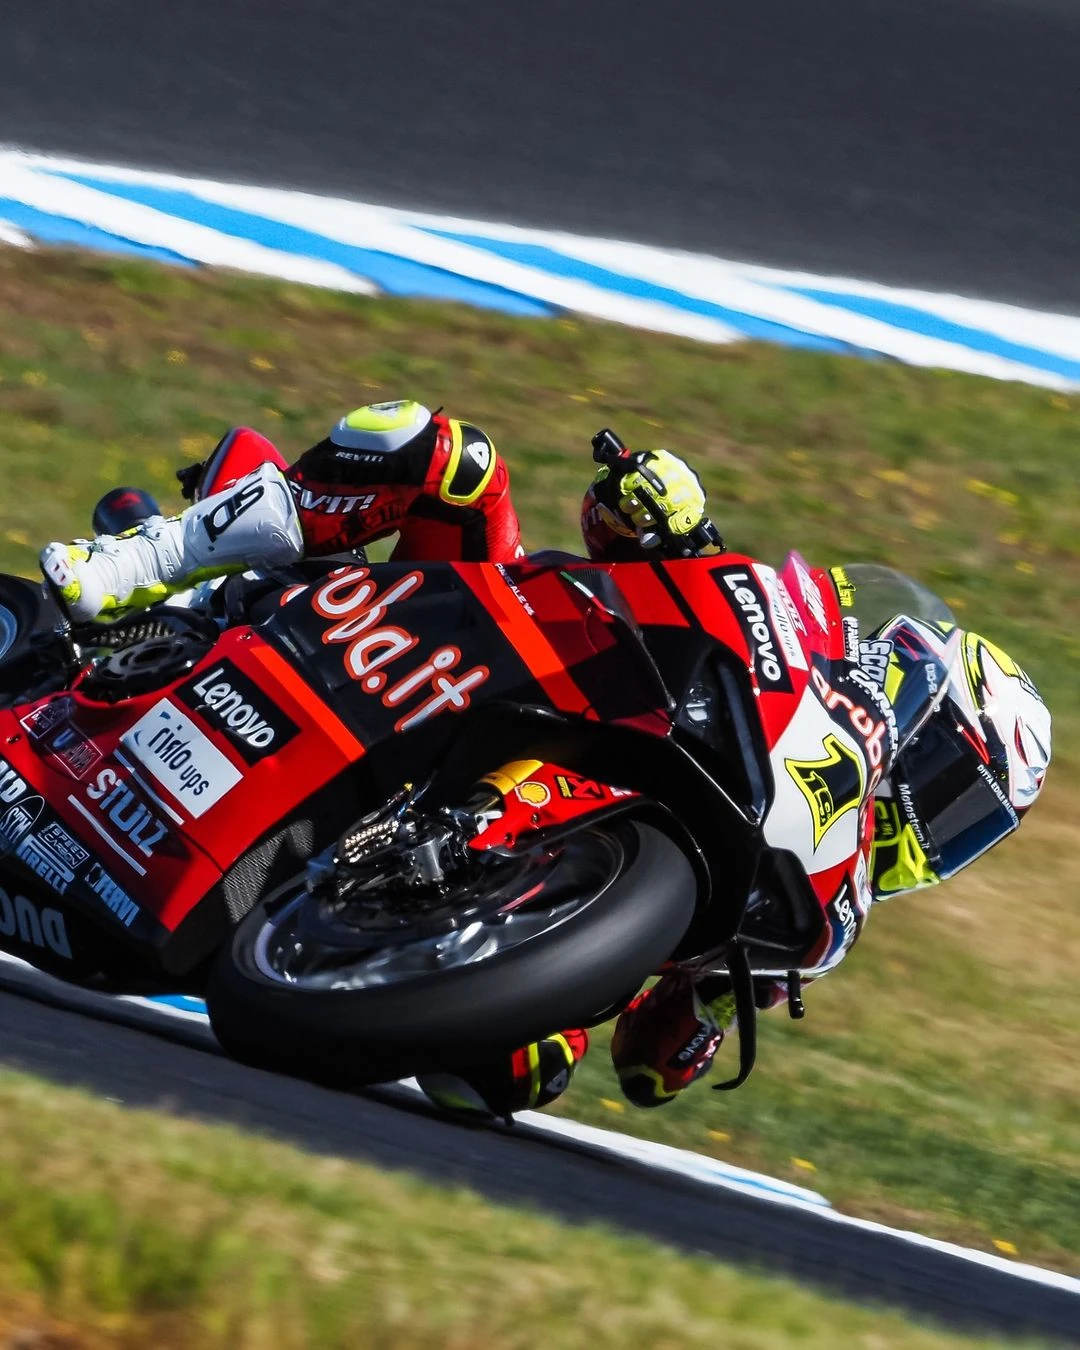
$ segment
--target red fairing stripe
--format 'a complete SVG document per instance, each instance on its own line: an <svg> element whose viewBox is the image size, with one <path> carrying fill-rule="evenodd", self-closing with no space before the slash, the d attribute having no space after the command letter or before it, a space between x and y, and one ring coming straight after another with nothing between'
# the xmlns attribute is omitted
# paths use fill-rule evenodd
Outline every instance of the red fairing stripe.
<svg viewBox="0 0 1080 1350"><path fill-rule="evenodd" d="M541 627L526 609L524 604L538 599L532 590L533 582L512 586L500 567L497 574L502 580L492 585L492 569L485 565L455 564L455 569L497 624L505 637L554 705L567 712L595 716L587 700L566 669L566 664ZM542 610L546 622L552 622L552 607L559 605L563 607L554 617L564 617L573 623L579 622L579 616L556 578L543 578L551 582L552 592Z"/></svg>

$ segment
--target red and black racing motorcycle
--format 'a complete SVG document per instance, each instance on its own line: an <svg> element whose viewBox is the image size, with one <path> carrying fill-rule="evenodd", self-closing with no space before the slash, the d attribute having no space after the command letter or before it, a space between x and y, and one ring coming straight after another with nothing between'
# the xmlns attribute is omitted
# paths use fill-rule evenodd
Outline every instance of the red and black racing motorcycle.
<svg viewBox="0 0 1080 1350"><path fill-rule="evenodd" d="M871 905L866 873L873 789L902 733L890 705L847 678L857 641L855 572L813 570L794 554L780 571L728 552L712 558L605 564L545 554L518 564L302 564L281 573L229 577L202 609L163 604L112 624L70 629L44 590L14 576L0 579L0 948L73 983L113 992L187 992L205 997L216 1036L236 1058L347 1086L383 1081L512 1048L567 1026L592 1025L618 1012L652 973L672 962L730 972L740 1011L740 1083L754 1062L754 979L788 977L792 1014L800 1014L799 977L828 969L855 937Z"/></svg>

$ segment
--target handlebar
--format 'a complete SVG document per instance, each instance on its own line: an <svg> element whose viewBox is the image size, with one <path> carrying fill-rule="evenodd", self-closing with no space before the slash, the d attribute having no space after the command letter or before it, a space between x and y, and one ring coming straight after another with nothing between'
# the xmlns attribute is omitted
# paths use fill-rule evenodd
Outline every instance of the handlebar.
<svg viewBox="0 0 1080 1350"><path fill-rule="evenodd" d="M637 494L648 508L654 520L659 543L655 546L668 558L682 558L697 557L707 548L715 548L722 551L724 547L723 539L714 523L707 516L692 530L685 534L676 534L668 528L667 520L657 498L650 492L639 488ZM647 466L647 457L650 452L632 452L611 428L602 428L592 438L593 461L597 463L619 468L623 472L638 471L656 494L664 494L664 484Z"/></svg>

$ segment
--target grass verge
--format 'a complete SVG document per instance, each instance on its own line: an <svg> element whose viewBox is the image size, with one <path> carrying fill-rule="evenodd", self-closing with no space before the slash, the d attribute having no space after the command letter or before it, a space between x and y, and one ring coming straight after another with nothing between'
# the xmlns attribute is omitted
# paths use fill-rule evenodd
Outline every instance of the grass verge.
<svg viewBox="0 0 1080 1350"><path fill-rule="evenodd" d="M837 1345L868 1350L969 1350L992 1343L913 1325L894 1313L862 1308L810 1293L780 1279L735 1272L593 1226L581 1229L486 1203L464 1190L448 1191L337 1160L317 1158L240 1133L129 1110L3 1072L0 1088L0 1348L47 1350L195 1350L435 1350L623 1347L629 1343L738 1350L830 1350Z"/></svg>
<svg viewBox="0 0 1080 1350"><path fill-rule="evenodd" d="M851 1210L1080 1270L1080 1075L1076 1050L1080 953L1077 852L1080 572L1079 398L952 374L751 345L723 349L574 320L521 321L453 307L347 297L298 287L106 259L0 251L0 567L30 571L40 541L86 531L93 499L117 481L142 482L175 503L172 468L209 450L225 426L242 421L264 429L291 455L321 436L340 411L360 402L409 394L480 419L508 455L528 543L573 545L591 432L610 422L633 444L670 444L701 468L729 543L774 561L793 545L817 562L867 558L901 566L940 590L963 619L1011 649L1039 680L1056 715L1056 761L1047 795L1018 837L950 886L883 906L845 969L812 989L804 1025L768 1018L758 1074L741 1092L721 1099L699 1089L657 1114L623 1110L601 1045L562 1104L566 1112L810 1181Z"/></svg>

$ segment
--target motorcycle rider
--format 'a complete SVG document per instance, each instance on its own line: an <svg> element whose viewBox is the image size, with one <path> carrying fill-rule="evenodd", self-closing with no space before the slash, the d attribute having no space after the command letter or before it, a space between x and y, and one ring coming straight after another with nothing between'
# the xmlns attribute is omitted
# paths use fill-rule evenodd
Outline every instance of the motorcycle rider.
<svg viewBox="0 0 1080 1350"><path fill-rule="evenodd" d="M205 463L179 473L186 495L200 498L175 518L154 516L122 534L48 545L41 554L42 569L75 621L114 617L228 572L338 553L398 533L393 559L509 562L524 556L505 463L482 429L409 401L362 407L340 419L327 436L287 468L273 445L247 427L230 430ZM971 633L959 636L947 698L877 787L870 885L874 899L944 880L1013 830L1041 788L1050 755L1050 717L1029 678L1003 652ZM662 1105L706 1073L734 1017L734 1000L727 977L673 971L635 998L617 1021L611 1052L624 1094L638 1106ZM642 558L664 538L684 538L688 555L718 552L724 545L705 516L705 493L694 470L667 450L655 450L603 463L585 494L581 526L590 557L612 562ZM448 1109L498 1116L546 1104L564 1092L589 1043L584 1030L569 1030L494 1061L420 1080L430 1098ZM759 1008L787 1001L786 984L775 980L756 984ZM232 481L221 473L238 460L258 466Z"/></svg>

